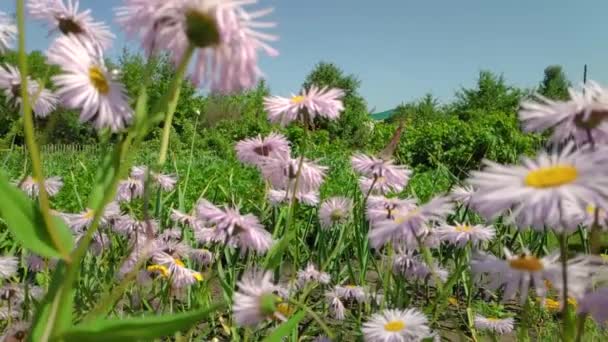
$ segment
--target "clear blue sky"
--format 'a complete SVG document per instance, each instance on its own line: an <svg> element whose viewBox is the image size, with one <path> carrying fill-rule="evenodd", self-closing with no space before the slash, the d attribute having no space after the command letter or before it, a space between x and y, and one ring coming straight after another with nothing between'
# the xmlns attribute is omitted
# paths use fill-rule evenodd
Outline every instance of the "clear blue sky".
<svg viewBox="0 0 608 342"><path fill-rule="evenodd" d="M273 93L285 95L297 91L304 77L319 60L335 62L346 71L357 75L362 82L362 92L371 107L379 111L391 108L404 101L412 100L430 92L444 101L449 101L460 86L472 86L480 69L487 69L503 74L510 83L526 87L534 86L541 80L543 69L550 64L562 64L573 83L581 82L583 64L589 64L590 77L604 84L608 84L608 29L606 25L607 0L379 0L375 1L351 0L260 0L261 5L276 8L271 18L279 24L275 31L282 38L275 45L282 53L277 59L263 58L262 65ZM103 20L115 27L112 8L120 4L121 0L81 0L81 8L91 8L96 19ZM38 23L28 22L28 49L40 49L49 46L45 31ZM125 41L116 28L118 39L109 55L116 55L125 44L135 49L136 44ZM6 12L14 12L14 0L3 0L0 9Z"/></svg>

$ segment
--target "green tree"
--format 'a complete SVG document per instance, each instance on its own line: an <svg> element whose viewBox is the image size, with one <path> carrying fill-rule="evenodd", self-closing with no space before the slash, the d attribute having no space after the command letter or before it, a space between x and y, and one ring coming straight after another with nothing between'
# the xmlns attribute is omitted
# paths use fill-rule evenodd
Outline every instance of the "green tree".
<svg viewBox="0 0 608 342"><path fill-rule="evenodd" d="M452 107L452 112L459 116L462 120L468 120L473 114L485 111L494 111L503 112L508 114L515 113L518 107L523 94L521 90L513 86L507 85L503 76L498 76L489 71L481 71L477 82L476 87L469 89L463 88L456 93L456 99Z"/></svg>
<svg viewBox="0 0 608 342"><path fill-rule="evenodd" d="M444 110L440 106L438 99L428 92L424 97L416 101L401 104L395 108L395 113L389 118L386 121L390 123L396 123L404 119L408 124L421 120L430 120L438 116L444 115Z"/></svg>
<svg viewBox="0 0 608 342"><path fill-rule="evenodd" d="M564 72L560 65L551 65L546 67L544 71L544 76L543 80L540 84L538 91L540 94L546 97L557 100L567 100L569 97L568 89L571 85Z"/></svg>
<svg viewBox="0 0 608 342"><path fill-rule="evenodd" d="M366 134L369 130L366 124L370 120L365 100L359 93L361 82L352 74L348 75L334 63L320 62L314 68L306 78L302 87L307 89L313 85L339 88L345 91L345 96L343 100L345 108L339 119L335 122L319 122L319 127L327 129L332 136L337 136L350 141L353 145L358 146L365 144Z"/></svg>

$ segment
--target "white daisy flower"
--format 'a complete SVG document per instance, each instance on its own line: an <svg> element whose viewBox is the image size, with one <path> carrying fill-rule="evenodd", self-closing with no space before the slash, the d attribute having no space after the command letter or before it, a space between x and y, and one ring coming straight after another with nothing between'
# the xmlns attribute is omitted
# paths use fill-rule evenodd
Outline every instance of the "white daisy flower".
<svg viewBox="0 0 608 342"><path fill-rule="evenodd" d="M585 313L590 314L593 318L599 325L606 326L608 323L608 288L604 287L597 290L593 292L588 293L579 301L578 308L578 313Z"/></svg>
<svg viewBox="0 0 608 342"><path fill-rule="evenodd" d="M270 203L275 206L286 203L290 203L292 199L293 195L292 196L293 191L270 189L267 194L267 198ZM319 202L319 195L318 191L313 191L306 193L298 192L295 196L296 200L306 205L311 206L316 206Z"/></svg>
<svg viewBox="0 0 608 342"><path fill-rule="evenodd" d="M113 74L106 68L103 58L90 42L79 40L73 36L66 36L57 39L56 43L47 52L49 62L58 65L62 68L63 73L52 78L54 83L58 88L57 93L66 108L81 110L80 118L81 122L92 121L97 129L109 128L114 132L121 130L131 121L133 113L130 107L126 89L122 84L115 80Z"/></svg>
<svg viewBox="0 0 608 342"><path fill-rule="evenodd" d="M479 330L487 330L493 333L501 334L507 334L513 331L514 327L514 319L510 317L501 319L499 318L485 317L480 315L476 315L474 321L475 328Z"/></svg>
<svg viewBox="0 0 608 342"><path fill-rule="evenodd" d="M88 208L83 211L83 212L75 214L66 214L68 213L61 214L61 216L69 227L76 233L85 231L89 227L92 222L95 215L95 210ZM111 202L104 208L104 212L100 220L100 226L107 226L113 218L118 218L120 214L120 209L119 205L115 202Z"/></svg>
<svg viewBox="0 0 608 342"><path fill-rule="evenodd" d="M19 261L16 257L12 256L0 256L0 279L6 279L11 277L16 274L18 268L19 262Z"/></svg>
<svg viewBox="0 0 608 342"><path fill-rule="evenodd" d="M521 166L505 166L486 160L487 168L482 171L472 172L471 182L477 189L473 199L475 210L488 219L493 219L510 209L512 211L511 216L521 228L531 226L542 231L547 226L560 231L565 228L568 232L576 229L576 225L568 225L564 212L565 202L570 201L576 203L597 203L601 206L605 206L608 190L608 179L605 175L606 164L597 154L574 149L574 145L568 144L561 152L552 154L540 153L536 159L523 158Z"/></svg>
<svg viewBox="0 0 608 342"><path fill-rule="evenodd" d="M282 320L286 319L279 311L278 305L282 300L277 294L278 288L271 280L273 276L271 272L253 271L246 273L238 284L238 291L234 293L233 302L233 312L236 323L240 326L248 326L253 327L265 320L274 317Z"/></svg>
<svg viewBox="0 0 608 342"><path fill-rule="evenodd" d="M462 224L456 222L456 225L443 224L434 231L440 239L456 246L463 247L470 241L473 246L478 246L480 243L492 240L496 234L495 229L491 226Z"/></svg>
<svg viewBox="0 0 608 342"><path fill-rule="evenodd" d="M449 196L455 201L463 204L468 205L472 198L475 192L475 190L472 186L468 185L463 185L465 186L457 186L452 189Z"/></svg>
<svg viewBox="0 0 608 342"><path fill-rule="evenodd" d="M186 267L184 263L179 259L177 259L167 253L162 252L158 253L155 253L152 258L154 264L163 266L167 269L168 276L172 283L172 287L176 289L180 289L194 284L203 280L203 278L201 274Z"/></svg>
<svg viewBox="0 0 608 342"><path fill-rule="evenodd" d="M379 313L374 314L367 322L363 324L362 330L365 341L374 342L408 342L419 341L430 335L430 329L428 326L428 321L424 314L418 310L414 309L408 309L404 310L385 310Z"/></svg>
<svg viewBox="0 0 608 342"><path fill-rule="evenodd" d="M56 109L58 101L57 97L50 91L44 88L40 89L39 83L28 77L27 82L29 100L32 107L32 110L37 117L44 118ZM21 110L22 104L21 92L22 86L21 81L21 75L19 69L11 65L6 64L0 66L0 89L4 89L4 94L8 103L13 104Z"/></svg>
<svg viewBox="0 0 608 342"><path fill-rule="evenodd" d="M608 123L604 119L608 109L608 90L603 88L593 81L589 81L580 92L574 89L569 89L570 101L555 101L536 94L537 101L524 101L519 112L519 117L523 124L524 131L542 132L552 128L551 142L556 143L563 142L571 138L579 145L589 142L590 135L595 143L603 143L608 142Z"/></svg>
<svg viewBox="0 0 608 342"><path fill-rule="evenodd" d="M108 49L111 45L112 41L115 37L111 32L108 26L101 22L95 22L91 15L91 10L86 10L79 13L79 0L67 0L67 4L62 0L29 0L27 4L29 13L33 18L46 21L51 28L50 34L58 31L65 35L72 35L81 40L89 42L101 49Z"/></svg>

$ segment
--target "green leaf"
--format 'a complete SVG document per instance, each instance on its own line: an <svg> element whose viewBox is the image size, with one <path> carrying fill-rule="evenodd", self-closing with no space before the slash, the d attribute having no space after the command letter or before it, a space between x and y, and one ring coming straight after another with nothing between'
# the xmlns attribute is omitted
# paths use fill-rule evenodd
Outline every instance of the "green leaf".
<svg viewBox="0 0 608 342"><path fill-rule="evenodd" d="M56 266L50 286L49 290L38 307L33 322L31 331L28 340L33 342L48 341L54 332L68 328L72 323L73 295L68 296L70 302L61 302L60 291L70 291L74 292L73 288L64 282L66 271L66 265L64 261L60 261Z"/></svg>
<svg viewBox="0 0 608 342"><path fill-rule="evenodd" d="M290 334L293 330L297 328L297 326L301 320L305 317L306 313L304 311L300 311L300 312L294 315L287 321L283 323L262 341L264 342L281 342L284 337Z"/></svg>
<svg viewBox="0 0 608 342"><path fill-rule="evenodd" d="M42 256L54 258L62 258L60 251L56 248L51 237L46 229L42 214L38 207L37 203L30 199L21 191L9 183L5 175L0 173L0 216L6 223L13 236L26 248ZM67 250L71 250L73 246L73 239L70 231L61 219L54 217L55 227L59 234L60 241Z"/></svg>
<svg viewBox="0 0 608 342"><path fill-rule="evenodd" d="M122 154L122 149L124 146L124 140L116 145L112 153L106 153L98 169L95 180L95 185L91 193L88 207L97 210L103 201L105 196L108 191L115 191L115 189L110 189L116 173L119 172L120 158Z"/></svg>
<svg viewBox="0 0 608 342"><path fill-rule="evenodd" d="M68 329L60 336L60 340L67 342L73 341L104 342L109 341L118 342L122 341L129 342L136 340L148 340L171 335L176 332L188 329L206 318L211 314L221 308L223 304L215 304L208 308L196 311L173 315L157 316L149 316L145 317L109 320L98 320L80 324Z"/></svg>

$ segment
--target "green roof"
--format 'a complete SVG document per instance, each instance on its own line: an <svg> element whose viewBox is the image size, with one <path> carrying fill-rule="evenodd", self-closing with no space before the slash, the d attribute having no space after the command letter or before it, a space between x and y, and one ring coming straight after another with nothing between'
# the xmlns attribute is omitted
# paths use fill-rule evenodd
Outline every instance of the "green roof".
<svg viewBox="0 0 608 342"><path fill-rule="evenodd" d="M370 114L370 115L374 120L381 121L386 119L390 117L394 114L395 110L393 109L391 109L386 111Z"/></svg>

